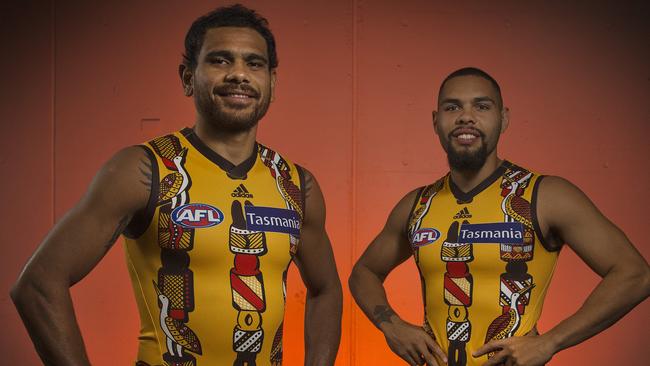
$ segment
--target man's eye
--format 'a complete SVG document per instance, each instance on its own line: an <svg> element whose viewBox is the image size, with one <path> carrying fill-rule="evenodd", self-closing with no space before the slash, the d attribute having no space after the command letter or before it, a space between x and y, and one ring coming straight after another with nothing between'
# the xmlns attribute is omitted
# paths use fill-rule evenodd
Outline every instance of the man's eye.
<svg viewBox="0 0 650 366"><path fill-rule="evenodd" d="M225 59L221 58L215 58L210 60L210 63L215 64L221 65L226 64L229 62Z"/></svg>
<svg viewBox="0 0 650 366"><path fill-rule="evenodd" d="M249 62L249 66L252 68L258 69L263 67L264 66L262 62Z"/></svg>
<svg viewBox="0 0 650 366"><path fill-rule="evenodd" d="M482 103L481 103L477 105L477 109L482 110L490 110L490 105Z"/></svg>
<svg viewBox="0 0 650 366"><path fill-rule="evenodd" d="M460 108L456 105L449 105L444 108L444 111L455 111L459 109Z"/></svg>

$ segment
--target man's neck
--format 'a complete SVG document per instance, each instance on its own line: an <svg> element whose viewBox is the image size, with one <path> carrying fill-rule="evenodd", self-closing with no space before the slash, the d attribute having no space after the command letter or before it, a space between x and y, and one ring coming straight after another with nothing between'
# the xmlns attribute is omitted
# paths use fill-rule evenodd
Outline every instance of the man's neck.
<svg viewBox="0 0 650 366"><path fill-rule="evenodd" d="M497 158L496 151L487 158L485 163L479 170L469 171L462 171L451 168L450 171L451 179L460 190L467 193L477 186L487 178L502 164L502 159Z"/></svg>
<svg viewBox="0 0 650 366"><path fill-rule="evenodd" d="M238 165L250 157L253 152L256 141L256 135L257 125L253 126L250 130L236 133L229 133L216 129L209 124L198 120L193 128L195 133L200 140L212 150L233 164Z"/></svg>

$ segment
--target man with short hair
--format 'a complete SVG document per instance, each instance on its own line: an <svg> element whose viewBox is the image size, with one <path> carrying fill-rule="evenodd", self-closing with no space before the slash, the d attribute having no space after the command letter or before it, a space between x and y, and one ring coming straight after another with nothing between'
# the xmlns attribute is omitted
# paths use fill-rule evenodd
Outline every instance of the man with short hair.
<svg viewBox="0 0 650 366"><path fill-rule="evenodd" d="M650 292L650 270L646 262L620 230L604 217L579 189L562 178L541 175L497 156L498 139L509 124L508 109L504 107L498 83L484 71L474 68L463 68L452 73L442 82L438 97L438 111L433 112L434 129L448 157L450 172L434 183L408 193L393 209L384 228L357 262L349 280L351 291L362 310L384 334L390 348L410 365L527 365L544 365L556 352L579 343L605 329L646 298ZM536 327L560 249L565 242L603 279L576 313L540 336ZM425 313L424 327L415 326L400 319L387 302L383 282L388 274L412 254L421 275Z"/></svg>
<svg viewBox="0 0 650 366"><path fill-rule="evenodd" d="M69 287L83 278L100 260L123 232L128 265L141 319L137 365L200 366L228 365L241 366L281 365L287 267L295 260L307 288L305 327L306 348L305 365L333 365L339 344L342 294L330 243L325 230L325 209L322 193L312 174L256 141L257 126L272 101L278 64L274 38L265 19L241 4L217 9L194 21L186 36L183 63L178 67L185 95L193 97L197 113L195 125L118 152L98 173L85 196L52 230L25 267L11 294L43 362L49 365L89 365L71 302Z"/></svg>

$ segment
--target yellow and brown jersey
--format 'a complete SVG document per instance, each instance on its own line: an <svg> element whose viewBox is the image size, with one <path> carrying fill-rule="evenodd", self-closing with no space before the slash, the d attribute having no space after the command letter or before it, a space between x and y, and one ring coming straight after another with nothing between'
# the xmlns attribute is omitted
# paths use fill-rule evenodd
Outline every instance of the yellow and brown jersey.
<svg viewBox="0 0 650 366"><path fill-rule="evenodd" d="M479 365L486 362L487 356L475 359L470 355L488 341L526 334L533 329L540 316L545 295L555 267L558 252L548 250L541 235L536 216L536 204L537 188L542 177L528 170L505 161L492 175L470 192L462 192L447 175L431 185L421 188L409 218L407 233L414 251L414 256L421 276L425 309L425 325L448 355L449 365Z"/></svg>
<svg viewBox="0 0 650 366"><path fill-rule="evenodd" d="M126 258L140 314L141 326L137 365L196 366L235 365L282 365L282 329L286 291L286 271L298 247L303 214L302 170L266 147L256 143L254 155L236 167L207 147L194 133L192 129L187 129L155 139L143 145L152 163L153 187L148 207L133 218L126 232Z"/></svg>

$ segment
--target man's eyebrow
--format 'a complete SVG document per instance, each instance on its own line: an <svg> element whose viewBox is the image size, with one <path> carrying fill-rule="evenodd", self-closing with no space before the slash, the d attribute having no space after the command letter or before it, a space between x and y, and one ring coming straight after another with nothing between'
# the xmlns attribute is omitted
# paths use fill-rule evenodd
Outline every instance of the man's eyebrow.
<svg viewBox="0 0 650 366"><path fill-rule="evenodd" d="M222 57L232 61L235 57L235 54L233 52L226 50L215 50L207 53L205 57L208 58ZM244 53L243 57L245 61L263 61L264 63L268 63L268 59L263 55L256 53L253 52L249 53Z"/></svg>
<svg viewBox="0 0 650 366"><path fill-rule="evenodd" d="M223 57L229 59L233 59L234 57L232 52L225 50L215 50L207 53L205 57L208 58L219 57Z"/></svg>
<svg viewBox="0 0 650 366"><path fill-rule="evenodd" d="M441 106L443 104L462 104L460 100L455 98L446 98L440 101Z"/></svg>
<svg viewBox="0 0 650 366"><path fill-rule="evenodd" d="M481 97L477 97L473 99L474 104L475 103L484 102L491 102L491 103L496 105L496 102L491 98L487 96L483 96Z"/></svg>

